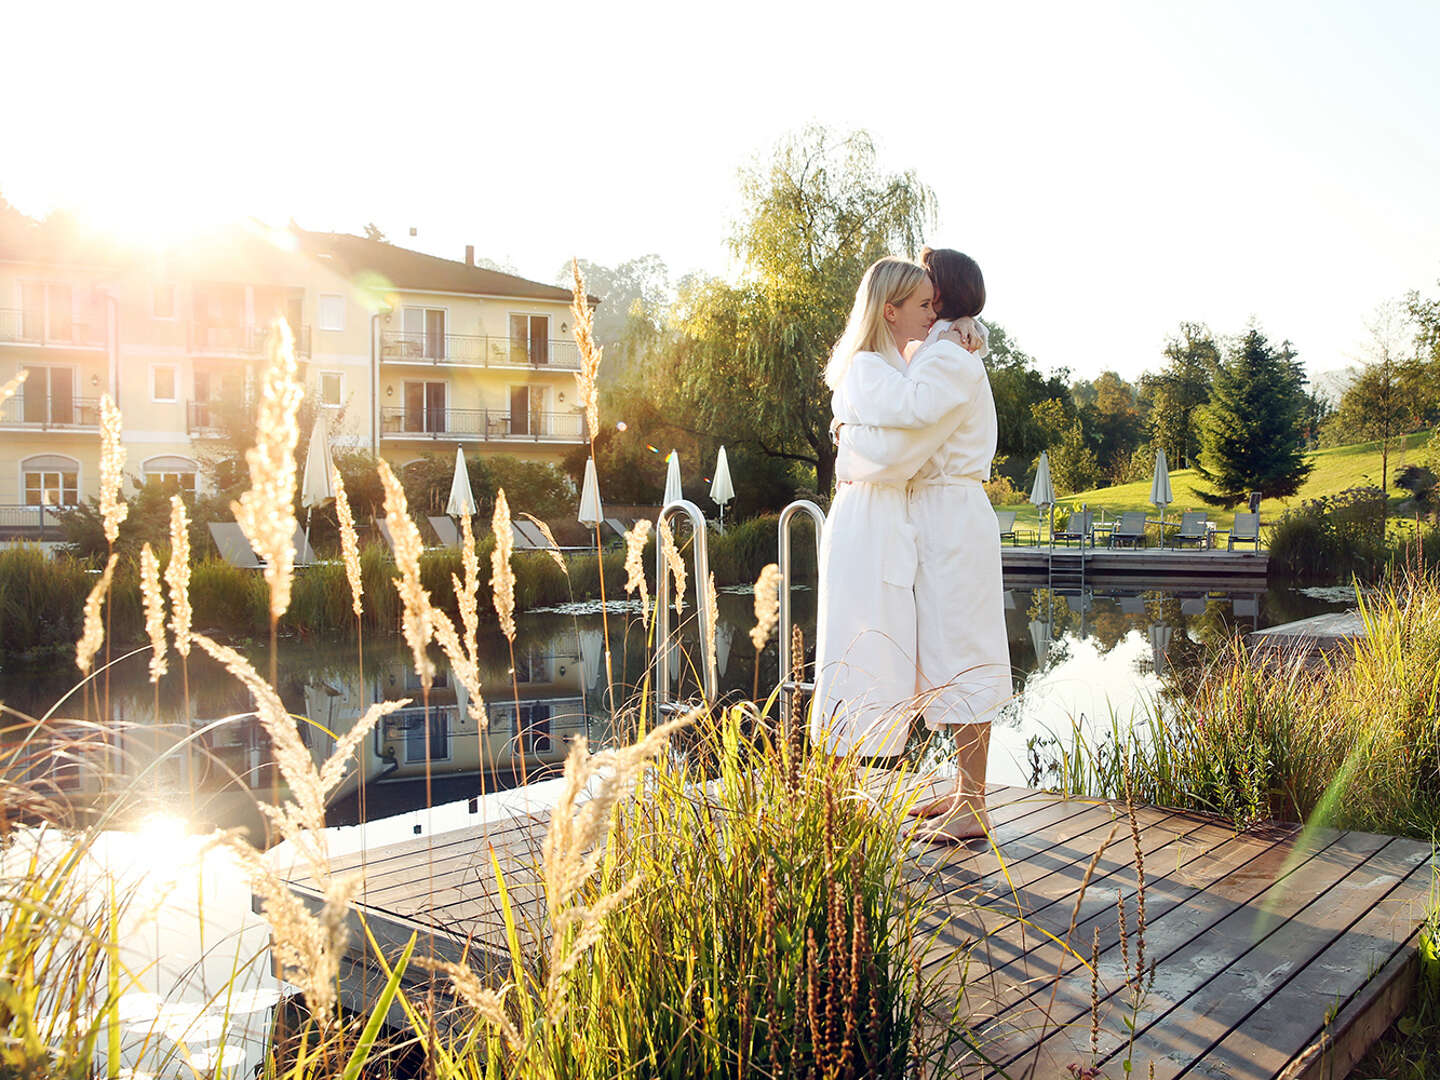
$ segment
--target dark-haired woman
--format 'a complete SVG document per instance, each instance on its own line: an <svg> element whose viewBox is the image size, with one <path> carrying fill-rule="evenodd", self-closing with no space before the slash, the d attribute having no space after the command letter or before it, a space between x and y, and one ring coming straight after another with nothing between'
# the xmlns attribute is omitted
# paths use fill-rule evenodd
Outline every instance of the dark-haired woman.
<svg viewBox="0 0 1440 1080"><path fill-rule="evenodd" d="M907 519L916 534L917 562L915 581L918 705L930 727L949 729L954 735L959 756L955 790L916 810L930 819L915 832L941 841L981 835L988 829L984 790L991 719L1012 693L1007 634L1004 619L1000 542L993 511L982 485L989 477L997 440L996 412L981 352L964 354L928 348L956 322L978 316L986 301L983 277L975 261L956 251L926 249L921 258L935 286L937 319L906 369L882 372L868 389L859 422L840 427L836 477L867 483L907 482Z"/></svg>

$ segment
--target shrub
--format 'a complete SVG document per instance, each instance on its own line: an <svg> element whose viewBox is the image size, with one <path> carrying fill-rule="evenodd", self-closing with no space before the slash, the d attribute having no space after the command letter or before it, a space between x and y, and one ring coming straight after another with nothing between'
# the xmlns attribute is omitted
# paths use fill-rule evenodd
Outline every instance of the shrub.
<svg viewBox="0 0 1440 1080"><path fill-rule="evenodd" d="M1345 580L1352 576L1374 577L1387 565L1391 553L1386 543L1385 528L1386 503L1383 492L1374 487L1358 487L1305 502L1300 507L1286 512L1271 529L1268 542L1271 564L1280 573L1302 580Z"/></svg>

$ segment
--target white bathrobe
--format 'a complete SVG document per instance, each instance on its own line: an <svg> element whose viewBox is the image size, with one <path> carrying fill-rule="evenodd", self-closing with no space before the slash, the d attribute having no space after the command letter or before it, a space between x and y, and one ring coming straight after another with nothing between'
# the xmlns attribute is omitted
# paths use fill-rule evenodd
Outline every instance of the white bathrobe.
<svg viewBox="0 0 1440 1080"><path fill-rule="evenodd" d="M996 412L981 352L956 365L953 353L938 351L935 339L951 324L939 320L907 370L867 368L874 379L859 410L863 423L841 428L837 476L881 485L908 479L907 522L918 538L915 594L920 703L929 725L988 722L1013 692L1005 617L1000 543L994 512L980 484L988 479L997 441ZM928 422L937 409L952 406L939 422Z"/></svg>
<svg viewBox="0 0 1440 1080"><path fill-rule="evenodd" d="M820 552L820 588L817 618L816 684L811 713L811 738L835 754L854 751L862 756L893 755L903 751L917 694L917 613L915 595L918 553L915 531L909 519L908 475L878 462L857 461L854 472L836 470L840 483L829 513ZM902 374L906 366L899 354L858 353L832 399L834 416L847 426L904 422L928 425L959 422L946 416L974 391L984 366L953 342L939 341L924 348L926 381L920 384ZM919 430L904 433L914 439Z"/></svg>

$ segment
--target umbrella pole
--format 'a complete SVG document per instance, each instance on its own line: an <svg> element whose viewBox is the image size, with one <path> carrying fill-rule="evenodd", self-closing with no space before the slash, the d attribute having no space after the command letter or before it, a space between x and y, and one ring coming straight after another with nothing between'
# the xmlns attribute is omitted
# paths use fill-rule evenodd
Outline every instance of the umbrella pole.
<svg viewBox="0 0 1440 1080"><path fill-rule="evenodd" d="M307 513L305 533L305 547L308 551L310 547L310 540L311 518L313 514L313 506L307 507ZM301 554L303 557L304 553L302 550Z"/></svg>

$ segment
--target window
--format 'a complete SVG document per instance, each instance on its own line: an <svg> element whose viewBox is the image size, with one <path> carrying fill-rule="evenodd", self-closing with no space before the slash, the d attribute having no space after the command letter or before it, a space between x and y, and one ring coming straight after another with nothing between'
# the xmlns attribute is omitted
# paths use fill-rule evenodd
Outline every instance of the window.
<svg viewBox="0 0 1440 1080"><path fill-rule="evenodd" d="M78 506L78 463L72 459L59 455L37 455L22 462L25 502L26 506Z"/></svg>
<svg viewBox="0 0 1440 1080"><path fill-rule="evenodd" d="M549 317L544 315L529 315L512 313L510 317L511 363L542 365L548 364L549 327Z"/></svg>
<svg viewBox="0 0 1440 1080"><path fill-rule="evenodd" d="M54 425L68 425L76 422L76 400L75 395L76 371L72 367L29 365L30 375L21 389L23 422L29 424Z"/></svg>
<svg viewBox="0 0 1440 1080"><path fill-rule="evenodd" d="M405 381L404 386L404 418L403 431L410 432L442 433L447 430L446 422L447 384L443 382Z"/></svg>
<svg viewBox="0 0 1440 1080"><path fill-rule="evenodd" d="M164 319L173 319L175 315L175 286L171 284L155 285L153 296L153 314L155 318Z"/></svg>
<svg viewBox="0 0 1440 1080"><path fill-rule="evenodd" d="M435 360L446 360L447 328L446 310L442 309L418 307L405 307L403 314L404 356Z"/></svg>
<svg viewBox="0 0 1440 1080"><path fill-rule="evenodd" d="M177 398L177 370L175 365L155 365L151 367L152 379L152 401L159 402L174 402Z"/></svg>
<svg viewBox="0 0 1440 1080"><path fill-rule="evenodd" d="M428 728L428 756L431 761L450 759L449 730L449 712L443 708L430 709ZM427 757L427 728L424 711L407 722L405 758L407 763L424 762Z"/></svg>
<svg viewBox="0 0 1440 1080"><path fill-rule="evenodd" d="M332 295L322 294L319 298L318 323L320 329L326 331L343 331L345 327L345 299L343 295Z"/></svg>
<svg viewBox="0 0 1440 1080"><path fill-rule="evenodd" d="M193 459L177 455L163 455L147 459L142 467L145 482L147 486L154 485L168 491L181 493L192 496L196 493L196 481L198 466Z"/></svg>
<svg viewBox="0 0 1440 1080"><path fill-rule="evenodd" d="M343 402L343 374L339 372L319 372L319 391L321 404L328 407L339 407Z"/></svg>

